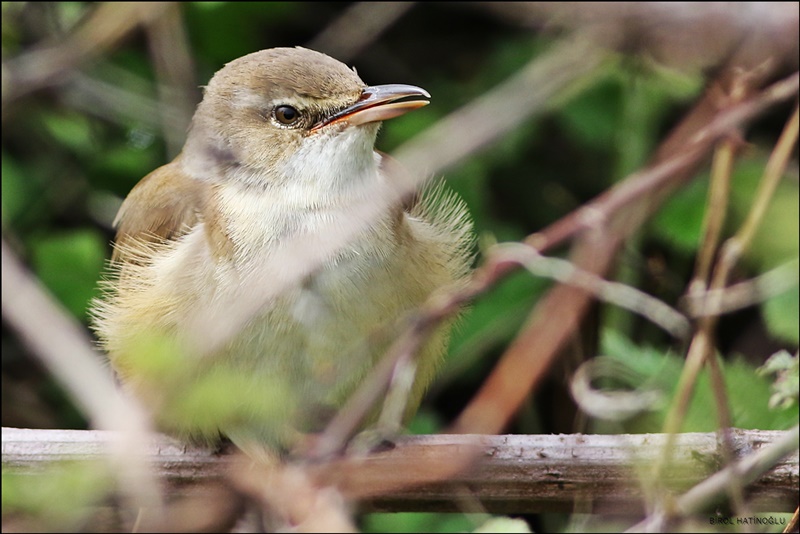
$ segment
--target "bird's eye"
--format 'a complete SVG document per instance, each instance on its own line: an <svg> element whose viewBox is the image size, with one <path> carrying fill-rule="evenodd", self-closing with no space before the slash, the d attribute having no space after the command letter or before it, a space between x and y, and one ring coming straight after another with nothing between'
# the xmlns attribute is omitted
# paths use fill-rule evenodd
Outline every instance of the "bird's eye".
<svg viewBox="0 0 800 534"><path fill-rule="evenodd" d="M297 109L291 106L287 105L280 105L275 108L274 113L276 120L280 123L284 125L292 125L296 123L300 118L300 114Z"/></svg>

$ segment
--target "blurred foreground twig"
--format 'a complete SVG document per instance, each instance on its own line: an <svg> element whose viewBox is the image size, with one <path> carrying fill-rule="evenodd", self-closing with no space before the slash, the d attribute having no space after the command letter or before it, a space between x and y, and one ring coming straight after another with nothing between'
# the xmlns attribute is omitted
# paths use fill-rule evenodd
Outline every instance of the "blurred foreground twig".
<svg viewBox="0 0 800 534"><path fill-rule="evenodd" d="M26 342L39 359L52 373L88 417L94 427L107 430L116 430L116 439L106 439L104 452L108 452L127 498L138 506L146 506L154 509L154 517L160 517L161 499L160 483L149 470L143 456L144 443L149 433L149 420L139 404L121 394L116 387L110 374L92 348L85 330L55 302L32 275L26 270L4 239L2 245L2 317Z"/></svg>

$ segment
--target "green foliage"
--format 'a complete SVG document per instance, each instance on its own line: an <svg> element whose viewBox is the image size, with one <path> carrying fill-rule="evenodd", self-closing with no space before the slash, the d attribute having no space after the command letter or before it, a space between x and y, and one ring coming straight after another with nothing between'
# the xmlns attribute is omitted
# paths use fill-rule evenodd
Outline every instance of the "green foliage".
<svg viewBox="0 0 800 534"><path fill-rule="evenodd" d="M320 8L307 3L283 2L253 2L241 3L219 2L192 2L187 5L184 12L187 22L187 26L194 49L193 51L202 63L202 67L208 76L218 69L225 62L260 49L272 46L295 46L303 43L297 42L267 44L263 41L273 32L279 32L284 24L291 26L309 15L311 10ZM235 36L235 38L219 38L222 36Z"/></svg>
<svg viewBox="0 0 800 534"><path fill-rule="evenodd" d="M109 147L92 160L93 170L97 175L110 176L129 176L134 173L143 177L159 166L158 156L155 151L144 147L140 149L130 146L134 142L117 144ZM131 136L138 135L132 131ZM136 184L128 184L129 188Z"/></svg>
<svg viewBox="0 0 800 534"><path fill-rule="evenodd" d="M419 435L434 434L438 432L442 429L442 424L436 413L424 406L423 406L415 415L408 425L408 433L414 435Z"/></svg>
<svg viewBox="0 0 800 534"><path fill-rule="evenodd" d="M490 516L483 514L462 515L458 514L404 513L384 514L375 513L366 515L363 519L361 527L364 532L416 532L449 533L467 532L478 533L498 533L521 534L531 532L530 528L524 520L498 516Z"/></svg>
<svg viewBox="0 0 800 534"><path fill-rule="evenodd" d="M34 475L16 472L12 469L3 468L2 477L2 510L4 525L13 520L18 525L25 525L24 531L32 532L41 531L63 532L83 530L93 506L97 506L105 497L110 489L111 479L106 466L98 462L65 462L51 465Z"/></svg>
<svg viewBox="0 0 800 534"><path fill-rule="evenodd" d="M796 261L800 252L800 193L796 181L783 180L779 185L752 242L745 252L743 263L754 275L790 261ZM695 180L679 191L663 206L650 225L654 237L684 254L694 254L699 246L702 233L707 201L708 177L704 176L702 180ZM726 233L722 236L723 240L731 236L744 222L751 207L766 164L766 156L757 154L738 161L731 178L730 211L726 223ZM796 286L793 290L766 300L761 306L762 315L771 335L780 340L797 345L800 340L800 295Z"/></svg>
<svg viewBox="0 0 800 534"><path fill-rule="evenodd" d="M704 179L697 179L680 190L665 203L664 207L656 214L650 226L654 236L682 253L693 254L697 249L702 235L703 221L705 216L708 185L707 175Z"/></svg>
<svg viewBox="0 0 800 534"><path fill-rule="evenodd" d="M66 149L79 153L86 154L92 152L96 147L93 135L91 122L88 117L75 113L61 114L42 114L43 124L46 130L52 137L55 142L61 145Z"/></svg>
<svg viewBox="0 0 800 534"><path fill-rule="evenodd" d="M462 320L456 325L451 342L446 368L443 373L442 380L479 371L474 365L481 357L492 349L503 346L511 340L519 329L536 299L548 282L540 279L536 279L525 273L520 273L509 278L501 283L485 296L477 301L465 312Z"/></svg>
<svg viewBox="0 0 800 534"><path fill-rule="evenodd" d="M769 404L771 408L777 408L786 409L798 403L798 398L800 390L800 358L797 353L793 356L786 351L781 351L771 356L764 365L757 370L759 375L766 376L775 375L772 387L773 394L770 398Z"/></svg>
<svg viewBox="0 0 800 534"><path fill-rule="evenodd" d="M608 71L603 72L603 76L569 101L556 116L561 125L577 141L598 149L606 149L613 141L619 129L620 109L622 105L623 87L612 66Z"/></svg>
<svg viewBox="0 0 800 534"><path fill-rule="evenodd" d="M220 428L236 429L240 426L254 433L252 420L263 424L264 429L284 428L286 419L296 408L298 393L292 388L288 377L279 375L271 376L225 362L207 362L199 360L182 345L168 336L149 333L151 335L134 337L124 349L129 354L120 372L139 377L143 383L158 385L151 394L147 395L147 401L156 408L158 423L180 434L189 434L213 442L217 437ZM263 438L274 444L279 438L276 434L265 431ZM249 434L240 435L252 438Z"/></svg>
<svg viewBox="0 0 800 534"><path fill-rule="evenodd" d="M416 532L449 533L467 532L472 530L474 523L466 516L458 514L408 513L376 514L367 514L363 519L361 527L364 532L383 532L387 533L402 532Z"/></svg>
<svg viewBox="0 0 800 534"><path fill-rule="evenodd" d="M642 385L659 390L664 394L664 402L657 406L654 411L642 413L625 424L625 431L637 433L656 433L661 431L667 411L673 399L684 361L679 355L650 347L637 345L621 335L610 330L605 332L601 345L601 353L614 359L642 377ZM800 415L797 406L774 407L770 400L773 394L771 382L752 365L741 358L735 358L731 361L718 360L722 369L734 427L749 429L784 430L795 425ZM708 372L705 368L700 375L690 403L689 410L681 428L682 432L712 432L717 428L716 411ZM595 429L616 432L618 428L598 422Z"/></svg>
<svg viewBox="0 0 800 534"><path fill-rule="evenodd" d="M796 179L791 179L787 176L779 184L744 259L748 265L759 270L765 270L800 257L800 186ZM731 192L731 225L737 229L743 222L750 210L765 168L767 160L766 155L756 153L755 157L744 159L736 165Z"/></svg>
<svg viewBox="0 0 800 534"><path fill-rule="evenodd" d="M106 244L96 231L88 230L75 230L67 232L56 233L32 239L31 244L34 270L39 278L66 307L75 317L84 318L89 301L98 294L97 285L106 255Z"/></svg>
<svg viewBox="0 0 800 534"><path fill-rule="evenodd" d="M3 226L15 223L23 214L30 203L33 193L30 183L24 179L24 170L14 158L4 153L2 157L2 193L0 197L2 204L2 220Z"/></svg>
<svg viewBox="0 0 800 534"><path fill-rule="evenodd" d="M800 290L796 287L787 292L769 299L762 305L762 309L766 323L771 334L777 339L783 340L796 346L800 343L800 321L797 320L800 315Z"/></svg>

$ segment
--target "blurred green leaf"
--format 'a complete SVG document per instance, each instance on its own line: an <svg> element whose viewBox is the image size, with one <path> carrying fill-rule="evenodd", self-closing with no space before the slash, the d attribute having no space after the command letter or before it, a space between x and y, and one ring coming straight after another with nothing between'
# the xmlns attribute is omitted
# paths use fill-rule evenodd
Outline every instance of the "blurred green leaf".
<svg viewBox="0 0 800 534"><path fill-rule="evenodd" d="M223 427L231 438L240 423L247 434L251 435L259 427L264 429L264 439L270 441L275 438L270 433L279 434L285 425L287 417L293 413L299 400L297 390L292 388L288 377L277 376L270 380L262 373L243 373L241 368L227 368L221 365L186 387L177 386L173 392L174 398L168 403L166 412L161 415L177 427L186 426L206 434L211 434ZM258 421L258 427L254 427L253 421Z"/></svg>
<svg viewBox="0 0 800 534"><path fill-rule="evenodd" d="M701 91L704 85L701 77L685 75L677 71L660 67L654 62L645 62L641 60L621 62L622 69L617 69L622 82L623 90L620 116L616 123L618 127L614 133L615 147L617 158L614 174L614 179L620 179L635 171L646 163L651 152L658 142L659 126L672 112L676 104L681 104Z"/></svg>
<svg viewBox="0 0 800 534"><path fill-rule="evenodd" d="M123 177L129 179L130 183L122 184L120 193L125 194L135 183L155 169L160 166L160 156L157 152L157 148L150 146L143 149L134 148L127 144L108 147L94 158L92 162L92 172L104 178L104 182L109 182L109 177ZM117 185L115 182L110 185Z"/></svg>
<svg viewBox="0 0 800 534"><path fill-rule="evenodd" d="M762 306L763 315L767 326L770 333L779 339L794 344L796 347L800 342L800 289L796 287L787 292L769 299Z"/></svg>
<svg viewBox="0 0 800 534"><path fill-rule="evenodd" d="M796 406L784 409L770 409L770 399L772 394L770 381L756 373L756 368L742 358L736 357L731 361L720 361L725 381L734 427L747 429L784 430L797 423L800 412ZM609 330L602 336L601 353L619 361L635 372L647 377L645 381L666 393L669 399L674 395L684 361L681 357L649 347L637 345L618 333ZM717 429L716 411L707 368L701 372L694 391L688 412L681 428L682 432L711 432ZM652 433L661 432L668 407L666 403L659 411L636 417L625 424L626 431ZM609 426L597 421L596 428L617 432L618 428Z"/></svg>
<svg viewBox="0 0 800 534"><path fill-rule="evenodd" d="M550 282L546 280L535 278L526 273L518 273L508 278L495 287L466 311L463 318L455 327L446 366L442 373L442 380L465 373L480 357L491 349L502 345L512 339L530 312L536 299Z"/></svg>
<svg viewBox="0 0 800 534"><path fill-rule="evenodd" d="M705 213L708 184L708 179L704 178L694 180L673 195L656 214L649 226L656 237L685 253L692 254L696 251L700 241Z"/></svg>
<svg viewBox="0 0 800 534"><path fill-rule="evenodd" d="M767 269L797 257L800 250L800 196L796 182L784 180L779 185L753 241L744 258L759 269ZM687 253L693 253L699 244L706 207L708 180L707 176L702 179L696 179L674 194L656 215L651 224L654 234L664 241ZM730 206L726 225L727 231L723 239L740 227L751 208L766 162L763 156L737 160L731 183Z"/></svg>
<svg viewBox="0 0 800 534"><path fill-rule="evenodd" d="M87 154L93 152L96 148L96 143L93 137L92 131L91 122L86 116L75 113L63 114L65 113L43 113L41 117L44 125L49 133L62 145L69 148L75 152L81 154Z"/></svg>
<svg viewBox="0 0 800 534"><path fill-rule="evenodd" d="M800 256L800 187L797 180L783 179L778 186L749 248L745 253L745 260L760 270L765 270ZM731 191L731 206L732 210L731 223L737 228L742 224L750 210L766 165L766 154L757 155L743 160L737 164Z"/></svg>
<svg viewBox="0 0 800 534"><path fill-rule="evenodd" d="M418 134L436 122L442 116L429 106L416 112L406 114L388 121L382 125L376 144L376 148L390 153L394 148Z"/></svg>
<svg viewBox="0 0 800 534"><path fill-rule="evenodd" d="M103 462L65 462L56 464L44 465L34 476L29 473L18 473L11 469L4 467L2 473L2 511L5 525L6 518L21 517L30 521L31 531L46 531L61 532L76 531L86 526L83 523L92 512L94 506L101 502L110 488L110 480L108 470Z"/></svg>
<svg viewBox="0 0 800 534"><path fill-rule="evenodd" d="M429 411L424 404L415 415L409 424L407 429L410 434L421 435L434 434L442 430L442 423L436 413L430 410Z"/></svg>
<svg viewBox="0 0 800 534"><path fill-rule="evenodd" d="M97 294L97 284L104 262L106 251L105 239L97 232L92 230L76 230L52 234L32 240L31 246L34 270L41 280L75 317L84 318L89 300Z"/></svg>
<svg viewBox="0 0 800 534"><path fill-rule="evenodd" d="M365 532L396 533L409 532L454 533L471 531L474 525L473 520L464 515L454 514L412 513L375 513L365 515L362 519L361 530Z"/></svg>
<svg viewBox="0 0 800 534"><path fill-rule="evenodd" d="M732 361L722 361L722 367L726 383L734 426L746 429L785 430L797 424L800 413L797 406L780 409L771 408L770 401L772 394L772 383L767 379L756 374L757 368L738 355L734 355ZM709 388L707 408L713 406L712 395Z"/></svg>
<svg viewBox="0 0 800 534"><path fill-rule="evenodd" d="M263 48L265 38L271 34L279 32L283 23L290 23L309 15L308 11L324 9L323 4L315 4L320 7L310 6L306 3L284 2L249 2L241 3L219 2L192 2L184 5L184 10L191 39L197 55L205 59L213 72L223 64L236 58ZM271 46L287 45L287 43L274 42ZM220 36L235 36L235 38L220 38ZM296 41L290 45L302 44Z"/></svg>
<svg viewBox="0 0 800 534"><path fill-rule="evenodd" d="M3 153L2 158L2 193L0 197L2 204L2 223L4 227L15 220L28 208L32 194L32 189L29 182L25 180L23 168L14 158L7 154Z"/></svg>
<svg viewBox="0 0 800 534"><path fill-rule="evenodd" d="M595 148L610 148L619 128L620 107L622 102L622 87L610 71L604 76L571 100L558 112L557 117L567 131L574 135L575 139Z"/></svg>

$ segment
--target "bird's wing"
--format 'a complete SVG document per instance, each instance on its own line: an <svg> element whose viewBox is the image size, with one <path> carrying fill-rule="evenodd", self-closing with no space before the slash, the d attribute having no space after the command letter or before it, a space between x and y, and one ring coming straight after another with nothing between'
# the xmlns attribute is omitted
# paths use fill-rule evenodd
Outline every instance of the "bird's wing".
<svg viewBox="0 0 800 534"><path fill-rule="evenodd" d="M167 242L179 238L201 221L208 189L204 183L193 179L186 175L176 160L150 173L135 186L123 203L114 222L117 231L112 259L112 263L136 263L136 251L141 249L142 245Z"/></svg>

